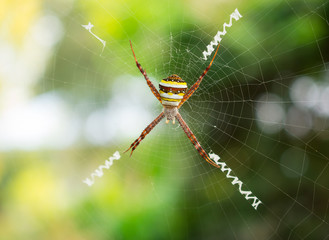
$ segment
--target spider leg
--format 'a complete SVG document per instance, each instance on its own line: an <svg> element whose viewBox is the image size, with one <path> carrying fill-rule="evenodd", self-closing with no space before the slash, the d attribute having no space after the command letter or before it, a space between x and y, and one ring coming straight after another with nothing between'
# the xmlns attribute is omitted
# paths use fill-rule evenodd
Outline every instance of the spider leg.
<svg viewBox="0 0 329 240"><path fill-rule="evenodd" d="M179 113L177 113L176 118L184 131L189 139L202 157L209 163L215 167L218 168L221 166L219 166L211 160L198 141L193 133L188 126Z"/></svg>
<svg viewBox="0 0 329 240"><path fill-rule="evenodd" d="M180 108L183 103L189 99L198 88L203 78L207 73L211 66L217 54L220 44L218 44L218 46L214 55L210 63L199 78L187 92L184 96L180 103L179 102L178 108Z"/></svg>
<svg viewBox="0 0 329 240"><path fill-rule="evenodd" d="M160 102L161 104L162 100L161 102L161 97L158 91L153 84L149 79L146 72L141 66L139 62L138 62L133 49L131 41L130 42L131 49L136 63L136 65L140 71L143 75L149 87L154 95Z"/></svg>
<svg viewBox="0 0 329 240"><path fill-rule="evenodd" d="M143 131L139 137L135 140L125 152L126 152L132 148L130 156L131 156L133 152L137 147L140 143L145 137L164 117L164 113L162 112L160 113L158 117L153 120Z"/></svg>

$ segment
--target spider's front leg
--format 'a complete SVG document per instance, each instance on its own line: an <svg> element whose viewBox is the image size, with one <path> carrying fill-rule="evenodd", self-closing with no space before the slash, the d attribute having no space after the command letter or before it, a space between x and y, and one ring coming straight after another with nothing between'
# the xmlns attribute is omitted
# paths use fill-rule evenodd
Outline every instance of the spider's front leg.
<svg viewBox="0 0 329 240"><path fill-rule="evenodd" d="M131 156L133 152L137 147L140 143L145 137L164 117L165 116L163 112L161 112L158 117L153 120L143 131L141 135L135 140L125 152L126 152L132 148L130 156Z"/></svg>
<svg viewBox="0 0 329 240"><path fill-rule="evenodd" d="M149 79L147 75L145 70L141 67L140 63L138 62L133 49L131 41L130 42L131 49L136 63L136 65L140 71L143 75L149 87L154 95L160 102L160 103L162 102L161 97L158 91L153 84Z"/></svg>
<svg viewBox="0 0 329 240"><path fill-rule="evenodd" d="M193 94L198 88L200 85L203 78L207 73L211 66L216 56L220 45L218 43L218 46L214 55L210 63L199 78L187 92L184 96L180 103L179 102L178 108L180 108L184 102L186 102Z"/></svg>
<svg viewBox="0 0 329 240"><path fill-rule="evenodd" d="M201 146L200 144L193 133L188 126L179 113L177 113L176 117L179 123L187 136L199 153L206 161L212 165L217 168L221 167L218 165L210 159L208 155Z"/></svg>

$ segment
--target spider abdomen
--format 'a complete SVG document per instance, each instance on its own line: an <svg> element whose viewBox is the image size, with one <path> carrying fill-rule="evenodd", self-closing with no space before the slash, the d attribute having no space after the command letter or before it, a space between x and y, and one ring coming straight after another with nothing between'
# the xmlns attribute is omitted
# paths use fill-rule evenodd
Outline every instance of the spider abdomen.
<svg viewBox="0 0 329 240"><path fill-rule="evenodd" d="M179 103L183 98L185 94L187 89L187 85L185 81L181 79L178 75L174 74L162 80L159 84L161 100L163 105L176 107L180 104Z"/></svg>

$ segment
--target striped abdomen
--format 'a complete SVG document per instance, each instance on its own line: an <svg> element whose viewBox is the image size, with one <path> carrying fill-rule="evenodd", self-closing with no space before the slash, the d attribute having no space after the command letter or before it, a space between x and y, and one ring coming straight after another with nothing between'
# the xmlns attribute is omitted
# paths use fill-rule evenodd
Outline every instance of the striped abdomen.
<svg viewBox="0 0 329 240"><path fill-rule="evenodd" d="M159 84L161 100L162 100L162 104L168 106L178 106L180 101L181 101L187 90L187 85L185 81L181 79L178 75L174 74L162 80Z"/></svg>

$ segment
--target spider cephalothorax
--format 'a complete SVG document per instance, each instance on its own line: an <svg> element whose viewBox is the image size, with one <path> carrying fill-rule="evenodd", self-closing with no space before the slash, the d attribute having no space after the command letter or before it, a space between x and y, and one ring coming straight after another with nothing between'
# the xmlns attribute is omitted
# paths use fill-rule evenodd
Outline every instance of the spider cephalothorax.
<svg viewBox="0 0 329 240"><path fill-rule="evenodd" d="M132 148L131 154L150 131L166 116L166 123L172 120L174 125L176 118L189 139L202 157L208 162L214 166L218 168L219 166L212 161L202 147L180 114L178 110L184 102L188 100L197 89L199 86L203 78L206 74L210 68L218 51L219 44L214 55L210 63L199 78L188 91L187 89L187 85L185 81L176 74L171 75L164 79L163 78L159 84L160 92L156 89L139 63L135 55L131 42L130 43L131 47L135 60L136 64L138 68L145 78L147 83L155 97L156 97L163 106L163 111L156 117L154 121L145 128L142 133L131 145L127 151Z"/></svg>

